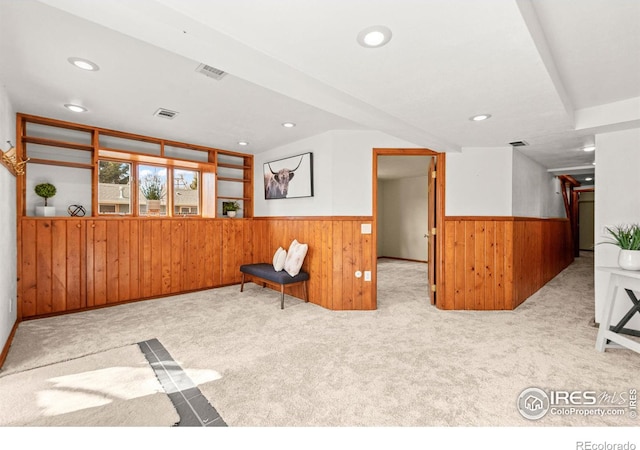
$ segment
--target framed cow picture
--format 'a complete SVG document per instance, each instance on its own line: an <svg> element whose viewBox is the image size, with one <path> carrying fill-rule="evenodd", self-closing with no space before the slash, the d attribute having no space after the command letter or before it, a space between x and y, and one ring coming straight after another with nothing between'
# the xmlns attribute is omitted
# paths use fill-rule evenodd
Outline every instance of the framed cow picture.
<svg viewBox="0 0 640 450"><path fill-rule="evenodd" d="M276 199L309 197L313 197L313 154L310 152L302 154L268 162L264 164L264 183L265 199Z"/></svg>

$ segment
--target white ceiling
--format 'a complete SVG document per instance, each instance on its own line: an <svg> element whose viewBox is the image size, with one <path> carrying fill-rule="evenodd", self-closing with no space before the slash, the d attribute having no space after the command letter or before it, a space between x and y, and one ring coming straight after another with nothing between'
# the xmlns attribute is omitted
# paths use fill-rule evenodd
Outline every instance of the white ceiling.
<svg viewBox="0 0 640 450"><path fill-rule="evenodd" d="M458 151L465 147L508 146L511 141L526 140L530 145L518 149L550 169L590 166L595 155L581 151L583 145L594 142L594 133L640 125L640 1L634 0L175 0L0 0L0 79L17 111L226 149L255 153L334 129L375 129L437 151ZM358 45L355 39L360 29L379 24L389 27L394 35L387 46L372 50ZM66 61L73 56L89 59L101 66L99 72L81 72ZM212 80L194 71L201 62L228 72L221 81ZM161 107L180 112L174 120L155 118L152 113ZM76 115L61 107L65 103L81 103L90 111ZM493 118L483 122L470 122L469 116L489 112ZM298 124L287 130L280 126L286 120ZM249 147L238 147L239 140L248 140Z"/></svg>

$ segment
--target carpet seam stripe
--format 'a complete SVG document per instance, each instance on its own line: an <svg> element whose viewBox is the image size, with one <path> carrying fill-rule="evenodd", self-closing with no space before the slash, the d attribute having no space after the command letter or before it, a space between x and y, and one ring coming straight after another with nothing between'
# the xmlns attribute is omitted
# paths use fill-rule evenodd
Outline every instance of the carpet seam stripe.
<svg viewBox="0 0 640 450"><path fill-rule="evenodd" d="M189 408L194 414L201 426L205 427L219 420L226 426L227 425L216 410L212 407L196 385L170 355L166 349L156 338L149 340L137 343L154 371L166 394L171 387L167 385L158 375L162 370L167 375L176 392L182 397ZM203 398L216 415L217 416L206 424L199 413L188 398L184 395L183 391L173 377L166 367L163 360L159 357L155 350L148 343L154 340L167 354L167 362L171 361L175 364L176 370L178 370L192 383L194 387L189 387L186 389L196 389L197 395L191 398ZM169 397L181 419L177 426L180 426L183 418L174 399L170 395ZM150 358L151 353L163 369L159 369ZM145 353L143 345L149 350Z"/></svg>

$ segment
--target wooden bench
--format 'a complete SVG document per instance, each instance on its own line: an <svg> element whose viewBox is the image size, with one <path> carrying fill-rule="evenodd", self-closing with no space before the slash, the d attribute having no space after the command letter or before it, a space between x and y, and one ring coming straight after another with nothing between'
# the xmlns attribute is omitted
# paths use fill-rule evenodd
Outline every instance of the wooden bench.
<svg viewBox="0 0 640 450"><path fill-rule="evenodd" d="M306 282L309 278L309 274L301 270L297 275L292 277L285 271L275 271L273 265L268 263L257 263L255 264L247 264L240 267L242 274L242 282L240 292L243 292L245 278L245 274L261 281L264 288L265 284L280 285L281 299L281 309L284 309L284 289L285 285L290 286L302 284L304 288L304 300L308 303L307 288Z"/></svg>

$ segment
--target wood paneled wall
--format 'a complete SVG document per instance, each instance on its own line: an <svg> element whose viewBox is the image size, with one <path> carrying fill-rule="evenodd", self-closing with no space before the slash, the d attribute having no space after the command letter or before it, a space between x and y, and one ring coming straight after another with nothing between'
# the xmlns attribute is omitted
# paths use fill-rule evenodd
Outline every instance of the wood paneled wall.
<svg viewBox="0 0 640 450"><path fill-rule="evenodd" d="M18 300L20 318L28 318L115 304L240 283L240 264L271 261L278 246L288 249L293 238L310 245L303 267L312 274L308 286L309 301L329 309L342 310L362 310L375 309L375 273L372 234L361 235L360 223L372 223L372 217L322 218L215 219L91 218L21 218L20 224ZM355 270L372 270L372 281L354 277ZM302 287L291 287L286 292L302 299Z"/></svg>
<svg viewBox="0 0 640 450"><path fill-rule="evenodd" d="M250 219L54 218L20 218L18 301L20 319L115 304L240 283L239 266L246 263L271 262L275 251L280 245L287 250L293 238L310 246L303 268L312 275L308 283L309 301L331 310L376 310L376 268L373 234L361 234L361 223L373 223L372 217L335 217L273 218ZM438 307L442 309L506 310L515 308L573 261L569 222L561 219L533 219L506 217L447 217L444 223L444 275L439 283ZM357 270L373 272L371 282L354 276ZM302 298L302 287L288 288L287 293Z"/></svg>
<svg viewBox="0 0 640 450"><path fill-rule="evenodd" d="M253 255L256 262L271 262L275 251L280 246L287 249L294 238L310 246L303 266L310 274L308 285L309 301L332 310L369 310L376 309L375 283L375 260L372 234L361 234L361 223L372 223L372 217L319 217L315 218L254 218L254 240ZM372 281L364 281L364 277L356 278L354 274L358 270L363 271L372 271ZM302 287L292 287L286 292L302 299Z"/></svg>
<svg viewBox="0 0 640 450"><path fill-rule="evenodd" d="M253 261L252 224L251 220L194 219L109 218L105 219L23 218L20 222L18 301L20 318L25 318L119 303L232 284L240 283L239 265Z"/></svg>
<svg viewBox="0 0 640 450"><path fill-rule="evenodd" d="M572 262L573 258L569 221L565 219L546 219L503 217L446 217L445 221L444 280L444 296L439 298L438 306L443 309L503 310L514 309Z"/></svg>

